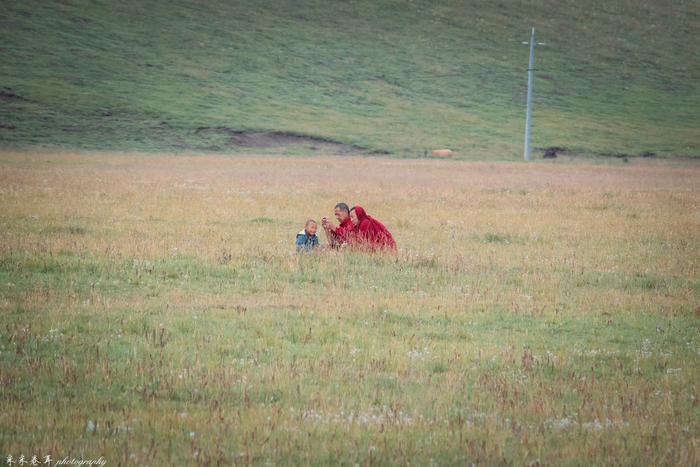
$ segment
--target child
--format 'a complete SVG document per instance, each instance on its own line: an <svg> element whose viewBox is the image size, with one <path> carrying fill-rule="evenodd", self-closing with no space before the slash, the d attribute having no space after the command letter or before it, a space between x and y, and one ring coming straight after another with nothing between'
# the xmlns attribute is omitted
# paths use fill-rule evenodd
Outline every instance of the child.
<svg viewBox="0 0 700 467"><path fill-rule="evenodd" d="M319 241L316 235L317 228L317 224L315 220L311 219L306 221L304 230L298 233L296 237L296 248L297 252L306 251L306 252L311 251L315 248L319 246Z"/></svg>

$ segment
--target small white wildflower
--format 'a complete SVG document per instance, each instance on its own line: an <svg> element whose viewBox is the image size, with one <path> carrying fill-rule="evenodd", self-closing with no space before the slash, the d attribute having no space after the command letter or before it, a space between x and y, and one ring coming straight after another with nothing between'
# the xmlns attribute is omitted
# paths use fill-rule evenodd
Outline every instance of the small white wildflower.
<svg viewBox="0 0 700 467"><path fill-rule="evenodd" d="M419 359L423 359L428 355L430 354L428 347L424 347L422 350L418 349L410 350L407 354L410 358Z"/></svg>

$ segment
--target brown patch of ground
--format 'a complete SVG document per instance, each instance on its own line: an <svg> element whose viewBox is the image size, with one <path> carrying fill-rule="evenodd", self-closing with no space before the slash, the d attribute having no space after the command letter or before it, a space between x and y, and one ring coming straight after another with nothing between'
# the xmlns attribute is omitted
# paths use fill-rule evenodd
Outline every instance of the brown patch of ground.
<svg viewBox="0 0 700 467"><path fill-rule="evenodd" d="M374 150L356 145L345 144L331 139L288 132L273 131L269 132L253 132L236 130L226 127L199 127L194 133L205 138L220 135L225 136L224 145L230 147L268 148L301 145L308 146L315 150L322 150L342 154L385 154L389 152L378 150Z"/></svg>
<svg viewBox="0 0 700 467"><path fill-rule="evenodd" d="M657 153L650 151L645 151L638 154L630 154L618 152L601 152L593 155L605 158L618 158L626 161L630 158L640 157L643 158L652 158L657 157ZM565 147L553 146L540 149L544 151L544 153L542 157L546 159L553 159L561 155L568 155L575 156L576 154L570 151Z"/></svg>
<svg viewBox="0 0 700 467"><path fill-rule="evenodd" d="M9 88L5 88L5 89L0 90L0 102L23 101L27 100L26 99L19 95L15 93L10 89Z"/></svg>

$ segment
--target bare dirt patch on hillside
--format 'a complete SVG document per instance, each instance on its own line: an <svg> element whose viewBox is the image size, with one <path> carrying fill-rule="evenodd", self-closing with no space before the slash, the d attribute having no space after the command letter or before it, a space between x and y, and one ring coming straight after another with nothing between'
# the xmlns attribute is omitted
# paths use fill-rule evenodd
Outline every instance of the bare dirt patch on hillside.
<svg viewBox="0 0 700 467"><path fill-rule="evenodd" d="M336 154L386 154L386 151L374 150L360 146L341 142L326 138L280 131L271 131L261 132L236 130L231 128L218 126L219 127L200 127L195 130L195 134L202 138L211 139L219 142L212 149L219 149L236 147L251 148L270 148L290 146L305 146L311 149Z"/></svg>

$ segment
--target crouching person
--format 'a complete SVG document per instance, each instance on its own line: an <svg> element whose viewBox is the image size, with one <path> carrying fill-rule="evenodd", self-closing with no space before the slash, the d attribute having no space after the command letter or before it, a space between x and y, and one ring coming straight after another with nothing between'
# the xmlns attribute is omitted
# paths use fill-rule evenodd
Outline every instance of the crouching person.
<svg viewBox="0 0 700 467"><path fill-rule="evenodd" d="M317 228L316 220L310 219L306 221L304 229L296 235L296 252L310 252L319 246L319 240L316 234Z"/></svg>

